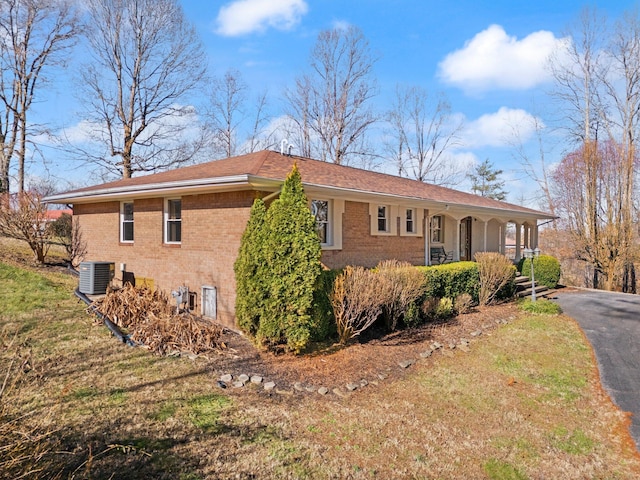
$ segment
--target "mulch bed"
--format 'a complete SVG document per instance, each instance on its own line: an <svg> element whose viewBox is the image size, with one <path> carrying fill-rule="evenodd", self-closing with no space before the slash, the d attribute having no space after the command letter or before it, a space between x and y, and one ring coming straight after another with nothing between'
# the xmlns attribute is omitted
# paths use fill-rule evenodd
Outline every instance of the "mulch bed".
<svg viewBox="0 0 640 480"><path fill-rule="evenodd" d="M274 381L279 388L287 389L297 382L309 385L332 387L343 386L347 383L376 379L378 374L391 370L401 374L399 362L416 359L434 342L439 342L448 349L450 343L459 344L461 337L473 341L471 333L481 331L483 335L498 327L501 320L508 321L516 316L519 311L513 302L493 306L478 308L470 313L458 316L444 323L424 325L418 328L404 330L376 338L355 342L347 346L334 345L308 354L295 356L288 354L277 355L257 350L246 337L226 329L220 340L228 347L217 355L209 356L211 369L218 375L229 373L235 376L242 374L263 376L266 381Z"/></svg>

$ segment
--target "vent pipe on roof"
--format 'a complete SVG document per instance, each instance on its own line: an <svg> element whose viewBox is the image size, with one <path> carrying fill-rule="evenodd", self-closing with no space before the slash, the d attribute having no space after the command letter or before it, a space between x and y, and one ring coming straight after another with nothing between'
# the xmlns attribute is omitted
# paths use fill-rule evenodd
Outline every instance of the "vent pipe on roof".
<svg viewBox="0 0 640 480"><path fill-rule="evenodd" d="M287 147L287 155L290 156L292 155L292 149L296 147L293 144L289 143Z"/></svg>
<svg viewBox="0 0 640 480"><path fill-rule="evenodd" d="M288 143L288 141L287 139L283 139L281 142L281 148L280 152L284 157L285 153L285 150Z"/></svg>

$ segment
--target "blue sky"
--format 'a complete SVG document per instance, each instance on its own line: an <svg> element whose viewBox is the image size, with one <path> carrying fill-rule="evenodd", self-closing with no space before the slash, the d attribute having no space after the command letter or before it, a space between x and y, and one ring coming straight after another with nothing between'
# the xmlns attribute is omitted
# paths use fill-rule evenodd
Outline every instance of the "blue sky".
<svg viewBox="0 0 640 480"><path fill-rule="evenodd" d="M281 95L307 67L310 50L321 30L347 25L358 26L368 39L373 53L379 56L375 69L380 92L374 101L380 113L390 107L396 83L424 87L431 94L446 93L455 114L464 120L463 143L452 153L462 162L480 162L487 158L504 172L509 202L525 202L532 206L535 189L523 174L519 163L514 157L512 130L517 124L528 152L534 156L538 148L530 124L535 116L545 127L545 147L548 151L547 162L559 160L564 146L555 132L557 113L547 93L552 87L546 65L546 57L557 49L585 6L595 7L610 19L617 19L622 12L636 6L637 2L603 1L588 4L564 0L527 2L496 0L489 1L369 0L236 0L222 1L180 0L186 15L196 26L209 58L211 73L220 75L230 68L239 70L253 93L267 88L271 97L274 116L281 114ZM72 129L77 121L69 85L61 80L38 107L38 120L54 122L57 126ZM50 166L58 178L68 164L63 154ZM67 177L77 183L92 182L74 169Z"/></svg>

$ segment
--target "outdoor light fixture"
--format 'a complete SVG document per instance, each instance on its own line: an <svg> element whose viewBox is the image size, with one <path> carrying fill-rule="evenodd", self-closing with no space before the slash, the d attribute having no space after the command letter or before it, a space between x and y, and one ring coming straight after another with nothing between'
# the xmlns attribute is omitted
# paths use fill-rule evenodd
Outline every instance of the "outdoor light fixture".
<svg viewBox="0 0 640 480"><path fill-rule="evenodd" d="M530 259L531 263L531 276L532 288L531 297L532 303L536 301L535 283L534 266L534 258L539 258L541 251L537 246L535 249L525 248L523 252L526 259Z"/></svg>

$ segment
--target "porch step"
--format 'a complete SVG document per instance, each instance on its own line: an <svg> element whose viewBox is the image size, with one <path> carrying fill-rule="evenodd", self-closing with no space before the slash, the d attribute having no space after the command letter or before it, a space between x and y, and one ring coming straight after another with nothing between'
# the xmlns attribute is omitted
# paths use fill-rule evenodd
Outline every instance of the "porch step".
<svg viewBox="0 0 640 480"><path fill-rule="evenodd" d="M536 285L536 296L544 297L552 293L546 286L540 285ZM522 298L531 296L532 293L531 282L529 282L529 287L525 289L517 291L516 295Z"/></svg>

